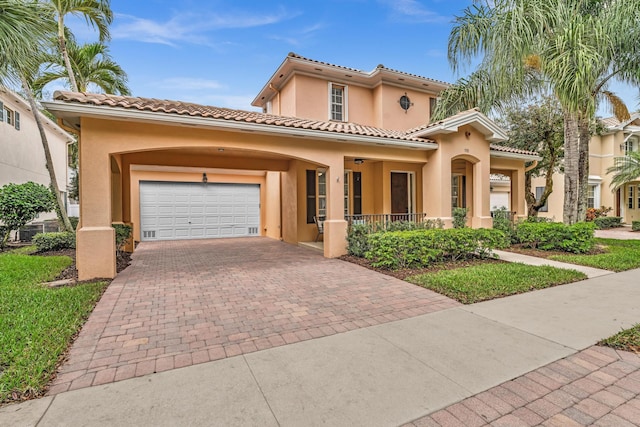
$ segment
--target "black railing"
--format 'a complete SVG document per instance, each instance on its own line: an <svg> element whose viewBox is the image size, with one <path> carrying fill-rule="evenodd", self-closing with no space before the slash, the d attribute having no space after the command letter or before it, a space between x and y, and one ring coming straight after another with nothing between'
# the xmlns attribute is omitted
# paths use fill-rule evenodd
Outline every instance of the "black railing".
<svg viewBox="0 0 640 427"><path fill-rule="evenodd" d="M363 224L373 226L377 228L386 228L387 224L398 222L425 223L428 219L425 213L395 213L393 214L370 214L346 215L345 218L349 226L356 224Z"/></svg>

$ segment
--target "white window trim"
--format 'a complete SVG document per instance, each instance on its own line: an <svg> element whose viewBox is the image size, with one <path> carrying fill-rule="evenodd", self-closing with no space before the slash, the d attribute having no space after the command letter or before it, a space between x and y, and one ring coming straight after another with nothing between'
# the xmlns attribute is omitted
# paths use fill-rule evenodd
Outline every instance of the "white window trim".
<svg viewBox="0 0 640 427"><path fill-rule="evenodd" d="M334 85L338 86L343 88L343 117L342 122L348 122L348 87L346 84L342 84L333 82L328 82L328 121L339 121L332 119L332 90Z"/></svg>
<svg viewBox="0 0 640 427"><path fill-rule="evenodd" d="M598 210L601 206L601 178L597 177L591 178L588 181L588 186L590 187L594 187L594 208Z"/></svg>

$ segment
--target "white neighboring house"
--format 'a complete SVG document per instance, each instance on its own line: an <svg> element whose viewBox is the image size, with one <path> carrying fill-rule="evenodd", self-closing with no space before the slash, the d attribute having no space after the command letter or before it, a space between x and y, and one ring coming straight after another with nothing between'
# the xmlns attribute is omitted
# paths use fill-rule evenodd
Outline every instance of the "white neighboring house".
<svg viewBox="0 0 640 427"><path fill-rule="evenodd" d="M46 166L45 156L39 132L28 102L20 96L4 87L0 87L0 187L10 183L20 184L31 181L49 186L50 178ZM66 203L67 185L69 181L68 165L68 145L75 140L72 136L43 114L39 112L47 136L59 188ZM36 222L56 218L55 210L51 212L40 214Z"/></svg>

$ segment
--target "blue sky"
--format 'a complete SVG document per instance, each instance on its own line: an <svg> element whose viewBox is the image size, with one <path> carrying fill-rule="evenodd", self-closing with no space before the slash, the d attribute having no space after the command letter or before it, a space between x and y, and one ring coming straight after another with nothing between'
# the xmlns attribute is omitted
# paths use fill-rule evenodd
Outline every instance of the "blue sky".
<svg viewBox="0 0 640 427"><path fill-rule="evenodd" d="M460 76L452 73L447 60L447 41L454 15L459 15L472 0L307 0L303 1L161 0L112 0L111 5L115 15L110 46L112 56L128 73L130 87L134 96L174 99L231 108L254 109L249 104L289 52L326 62L369 71L381 64L391 68L453 83ZM79 41L95 40L95 33L82 20L69 20L69 24ZM637 94L632 90L615 86L614 88L634 110L637 106Z"/></svg>

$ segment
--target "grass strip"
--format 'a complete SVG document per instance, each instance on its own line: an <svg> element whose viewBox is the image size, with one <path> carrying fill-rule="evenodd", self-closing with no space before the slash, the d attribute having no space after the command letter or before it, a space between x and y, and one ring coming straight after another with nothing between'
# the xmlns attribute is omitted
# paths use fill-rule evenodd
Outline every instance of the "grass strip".
<svg viewBox="0 0 640 427"><path fill-rule="evenodd" d="M452 298L464 304L468 304L521 293L585 279L586 275L578 271L562 269L546 266L533 266L516 263L492 263L451 270L446 270L409 277L406 280Z"/></svg>
<svg viewBox="0 0 640 427"><path fill-rule="evenodd" d="M73 261L68 257L49 256L45 257L5 253L0 256L0 402L40 395L54 373L59 358L66 350L70 341L80 328L94 307L107 283L101 282L82 284L73 287L51 288L40 285L43 282L52 280Z"/></svg>
<svg viewBox="0 0 640 427"><path fill-rule="evenodd" d="M616 349L635 352L640 354L640 323L631 328L622 331L613 336L599 342L598 344L608 346Z"/></svg>
<svg viewBox="0 0 640 427"><path fill-rule="evenodd" d="M624 240L596 238L596 244L603 246L605 253L590 255L554 255L548 258L558 261L593 267L617 272L624 271L636 268L640 268L640 240Z"/></svg>

